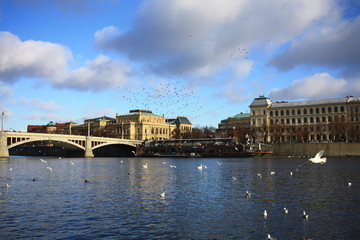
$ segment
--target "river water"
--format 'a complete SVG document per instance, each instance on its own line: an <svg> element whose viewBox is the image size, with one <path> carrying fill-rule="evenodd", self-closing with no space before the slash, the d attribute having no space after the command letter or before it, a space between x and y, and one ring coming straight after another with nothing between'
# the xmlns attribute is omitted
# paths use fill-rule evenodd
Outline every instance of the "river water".
<svg viewBox="0 0 360 240"><path fill-rule="evenodd" d="M360 239L360 158L328 159L327 163L322 165L309 163L299 166L307 159L269 159L253 158L233 159L127 158L43 158L46 163L37 158L12 157L8 160L0 160L0 239L192 239L266 239L268 234L278 239ZM303 210L309 215L308 221L303 218ZM201 164L208 166L201 171L197 167ZM283 213L284 206L289 210L288 214ZM268 217L262 216L265 209ZM250 192L250 197L246 197L246 191ZM159 195L165 191L165 198ZM349 188L348 182L353 183Z"/></svg>

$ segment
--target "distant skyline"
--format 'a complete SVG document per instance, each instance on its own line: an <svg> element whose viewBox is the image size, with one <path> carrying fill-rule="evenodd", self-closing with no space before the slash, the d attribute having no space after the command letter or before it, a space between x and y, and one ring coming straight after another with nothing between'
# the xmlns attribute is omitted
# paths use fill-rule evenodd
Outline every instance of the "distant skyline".
<svg viewBox="0 0 360 240"><path fill-rule="evenodd" d="M166 117L187 116L194 127L217 126L220 121L242 112L249 112L249 106L254 98L263 95L275 100L305 100L342 97L349 95L360 96L360 1L352 0L173 0L0 0L0 110L6 114L5 129L25 132L27 125L44 125L51 121L60 123L72 121L81 124L85 119L103 116L115 117L116 113L125 114L134 109L145 109Z"/></svg>

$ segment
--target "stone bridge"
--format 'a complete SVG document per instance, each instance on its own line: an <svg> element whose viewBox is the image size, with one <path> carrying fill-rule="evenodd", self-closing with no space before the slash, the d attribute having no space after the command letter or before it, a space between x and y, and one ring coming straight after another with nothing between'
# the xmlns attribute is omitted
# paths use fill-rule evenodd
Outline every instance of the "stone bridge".
<svg viewBox="0 0 360 240"><path fill-rule="evenodd" d="M58 134L34 133L22 132L14 132L0 131L0 158L9 158L9 149L24 144L39 141L50 141L55 142L59 145L67 148L80 149L84 150L84 157L93 157L93 151L94 149L110 145L118 145L118 144L131 146L135 148L137 144L141 144L143 142L139 140L133 140L114 138L97 137L89 136L72 135Z"/></svg>

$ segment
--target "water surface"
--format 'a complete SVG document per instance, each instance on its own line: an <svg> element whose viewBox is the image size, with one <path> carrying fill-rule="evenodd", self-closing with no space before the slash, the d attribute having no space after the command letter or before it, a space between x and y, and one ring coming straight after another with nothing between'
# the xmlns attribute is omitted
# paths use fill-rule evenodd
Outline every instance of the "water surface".
<svg viewBox="0 0 360 240"><path fill-rule="evenodd" d="M360 239L360 176L360 158L329 159L325 165L307 163L299 167L307 159L268 159L252 158L234 159L122 158L95 158L91 159L79 158L43 158L47 163L42 162L39 158L18 158L14 157L9 160L0 160L0 239L137 239L265 239L268 233L279 239ZM303 211L310 215L307 221L302 218ZM200 170L196 168L201 164L207 165L206 169ZM287 215L282 212L284 206L290 211ZM267 219L262 215L265 209L268 214ZM251 197L246 197L246 191L251 193ZM159 195L165 191L165 199ZM142 166L147 163L148 169ZM91 181L85 184L85 179ZM348 182L353 183L350 188Z"/></svg>

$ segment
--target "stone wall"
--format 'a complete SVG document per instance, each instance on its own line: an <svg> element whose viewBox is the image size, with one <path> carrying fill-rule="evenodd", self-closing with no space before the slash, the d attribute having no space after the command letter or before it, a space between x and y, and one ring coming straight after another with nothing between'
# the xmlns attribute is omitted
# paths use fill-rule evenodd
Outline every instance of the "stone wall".
<svg viewBox="0 0 360 240"><path fill-rule="evenodd" d="M273 149L274 153L273 155L278 156L285 156L306 157L313 156L319 151L325 147L325 151L324 156L327 157L335 157L356 156L360 156L360 143L352 143L339 142L335 143L289 143L275 144Z"/></svg>

